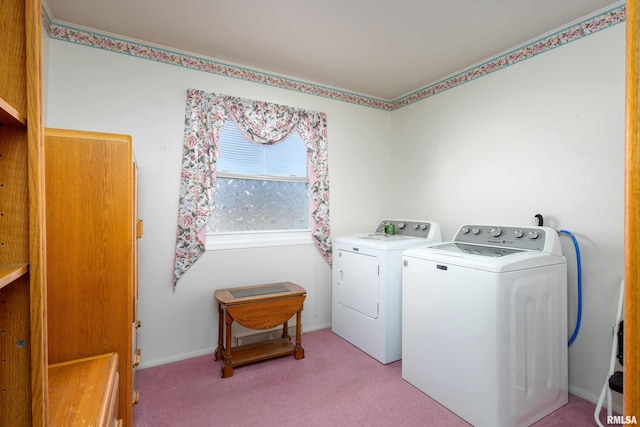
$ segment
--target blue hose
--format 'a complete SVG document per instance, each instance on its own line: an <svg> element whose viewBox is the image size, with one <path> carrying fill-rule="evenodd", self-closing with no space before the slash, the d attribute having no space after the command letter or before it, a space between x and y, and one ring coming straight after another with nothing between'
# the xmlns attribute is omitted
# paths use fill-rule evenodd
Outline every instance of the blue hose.
<svg viewBox="0 0 640 427"><path fill-rule="evenodd" d="M571 337L568 342L568 346L571 346L578 334L580 327L581 323L582 311L582 283L581 262L580 251L579 246L577 240L574 235L570 232L566 230L560 230L559 233L569 235L573 241L576 253L577 265L577 283L578 305L577 317L575 329Z"/></svg>

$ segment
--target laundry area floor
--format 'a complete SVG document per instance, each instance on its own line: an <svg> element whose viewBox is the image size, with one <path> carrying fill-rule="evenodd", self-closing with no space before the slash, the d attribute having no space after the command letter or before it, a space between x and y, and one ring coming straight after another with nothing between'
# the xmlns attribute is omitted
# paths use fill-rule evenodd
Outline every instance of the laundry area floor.
<svg viewBox="0 0 640 427"><path fill-rule="evenodd" d="M292 357L283 357L236 368L232 377L221 379L221 361L214 361L213 354L140 370L137 374L140 402L134 409L134 427L259 426L263 427L300 426L469 426L465 421L402 379L401 372L402 360L384 365L327 329L303 333L302 344L305 350L305 359L296 360ZM569 403L538 422L533 426L572 426L581 427L595 425L593 418L595 404L569 394ZM606 424L606 414L604 409L600 419Z"/></svg>

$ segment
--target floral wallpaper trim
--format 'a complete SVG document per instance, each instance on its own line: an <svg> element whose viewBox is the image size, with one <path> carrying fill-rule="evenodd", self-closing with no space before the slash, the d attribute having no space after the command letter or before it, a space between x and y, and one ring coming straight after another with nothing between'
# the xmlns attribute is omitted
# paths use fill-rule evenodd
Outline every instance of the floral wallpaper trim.
<svg viewBox="0 0 640 427"><path fill-rule="evenodd" d="M407 95L391 102L391 110L397 109L434 95L499 70L550 50L625 21L626 17L626 4L605 12L597 16L580 22L568 28L537 40L524 46L485 62L477 66Z"/></svg>
<svg viewBox="0 0 640 427"><path fill-rule="evenodd" d="M308 94L382 110L391 111L401 108L519 62L625 21L626 17L626 5L622 4L571 26L502 55L392 101L378 99L289 78L224 63L205 58L169 50L111 36L72 27L53 22L42 7L43 26L49 37L60 40L187 68Z"/></svg>

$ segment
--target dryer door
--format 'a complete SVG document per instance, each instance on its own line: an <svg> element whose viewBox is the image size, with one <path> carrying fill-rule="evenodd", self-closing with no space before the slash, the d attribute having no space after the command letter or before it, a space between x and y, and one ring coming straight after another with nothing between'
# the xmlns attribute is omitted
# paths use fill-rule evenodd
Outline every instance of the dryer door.
<svg viewBox="0 0 640 427"><path fill-rule="evenodd" d="M379 261L377 257L369 255L343 250L338 250L338 277L336 283L336 302L374 319L378 319L379 304Z"/></svg>

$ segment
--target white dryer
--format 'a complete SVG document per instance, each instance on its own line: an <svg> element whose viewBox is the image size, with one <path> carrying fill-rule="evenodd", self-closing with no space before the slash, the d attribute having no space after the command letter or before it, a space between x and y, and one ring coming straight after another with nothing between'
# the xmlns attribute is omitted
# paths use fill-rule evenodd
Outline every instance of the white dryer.
<svg viewBox="0 0 640 427"><path fill-rule="evenodd" d="M384 364L401 359L401 345L402 263L402 253L407 248L441 241L440 225L434 222L420 221L383 220L374 233L348 235L336 238L333 242L332 305L332 331ZM392 235L381 232L386 224L394 224L396 234Z"/></svg>
<svg viewBox="0 0 640 427"><path fill-rule="evenodd" d="M545 227L527 227L464 225L451 242L405 250L403 260L403 346L402 376L406 380L476 427L527 426L566 404L568 400L567 334L567 287L566 260L562 255L558 235L553 229Z"/></svg>

